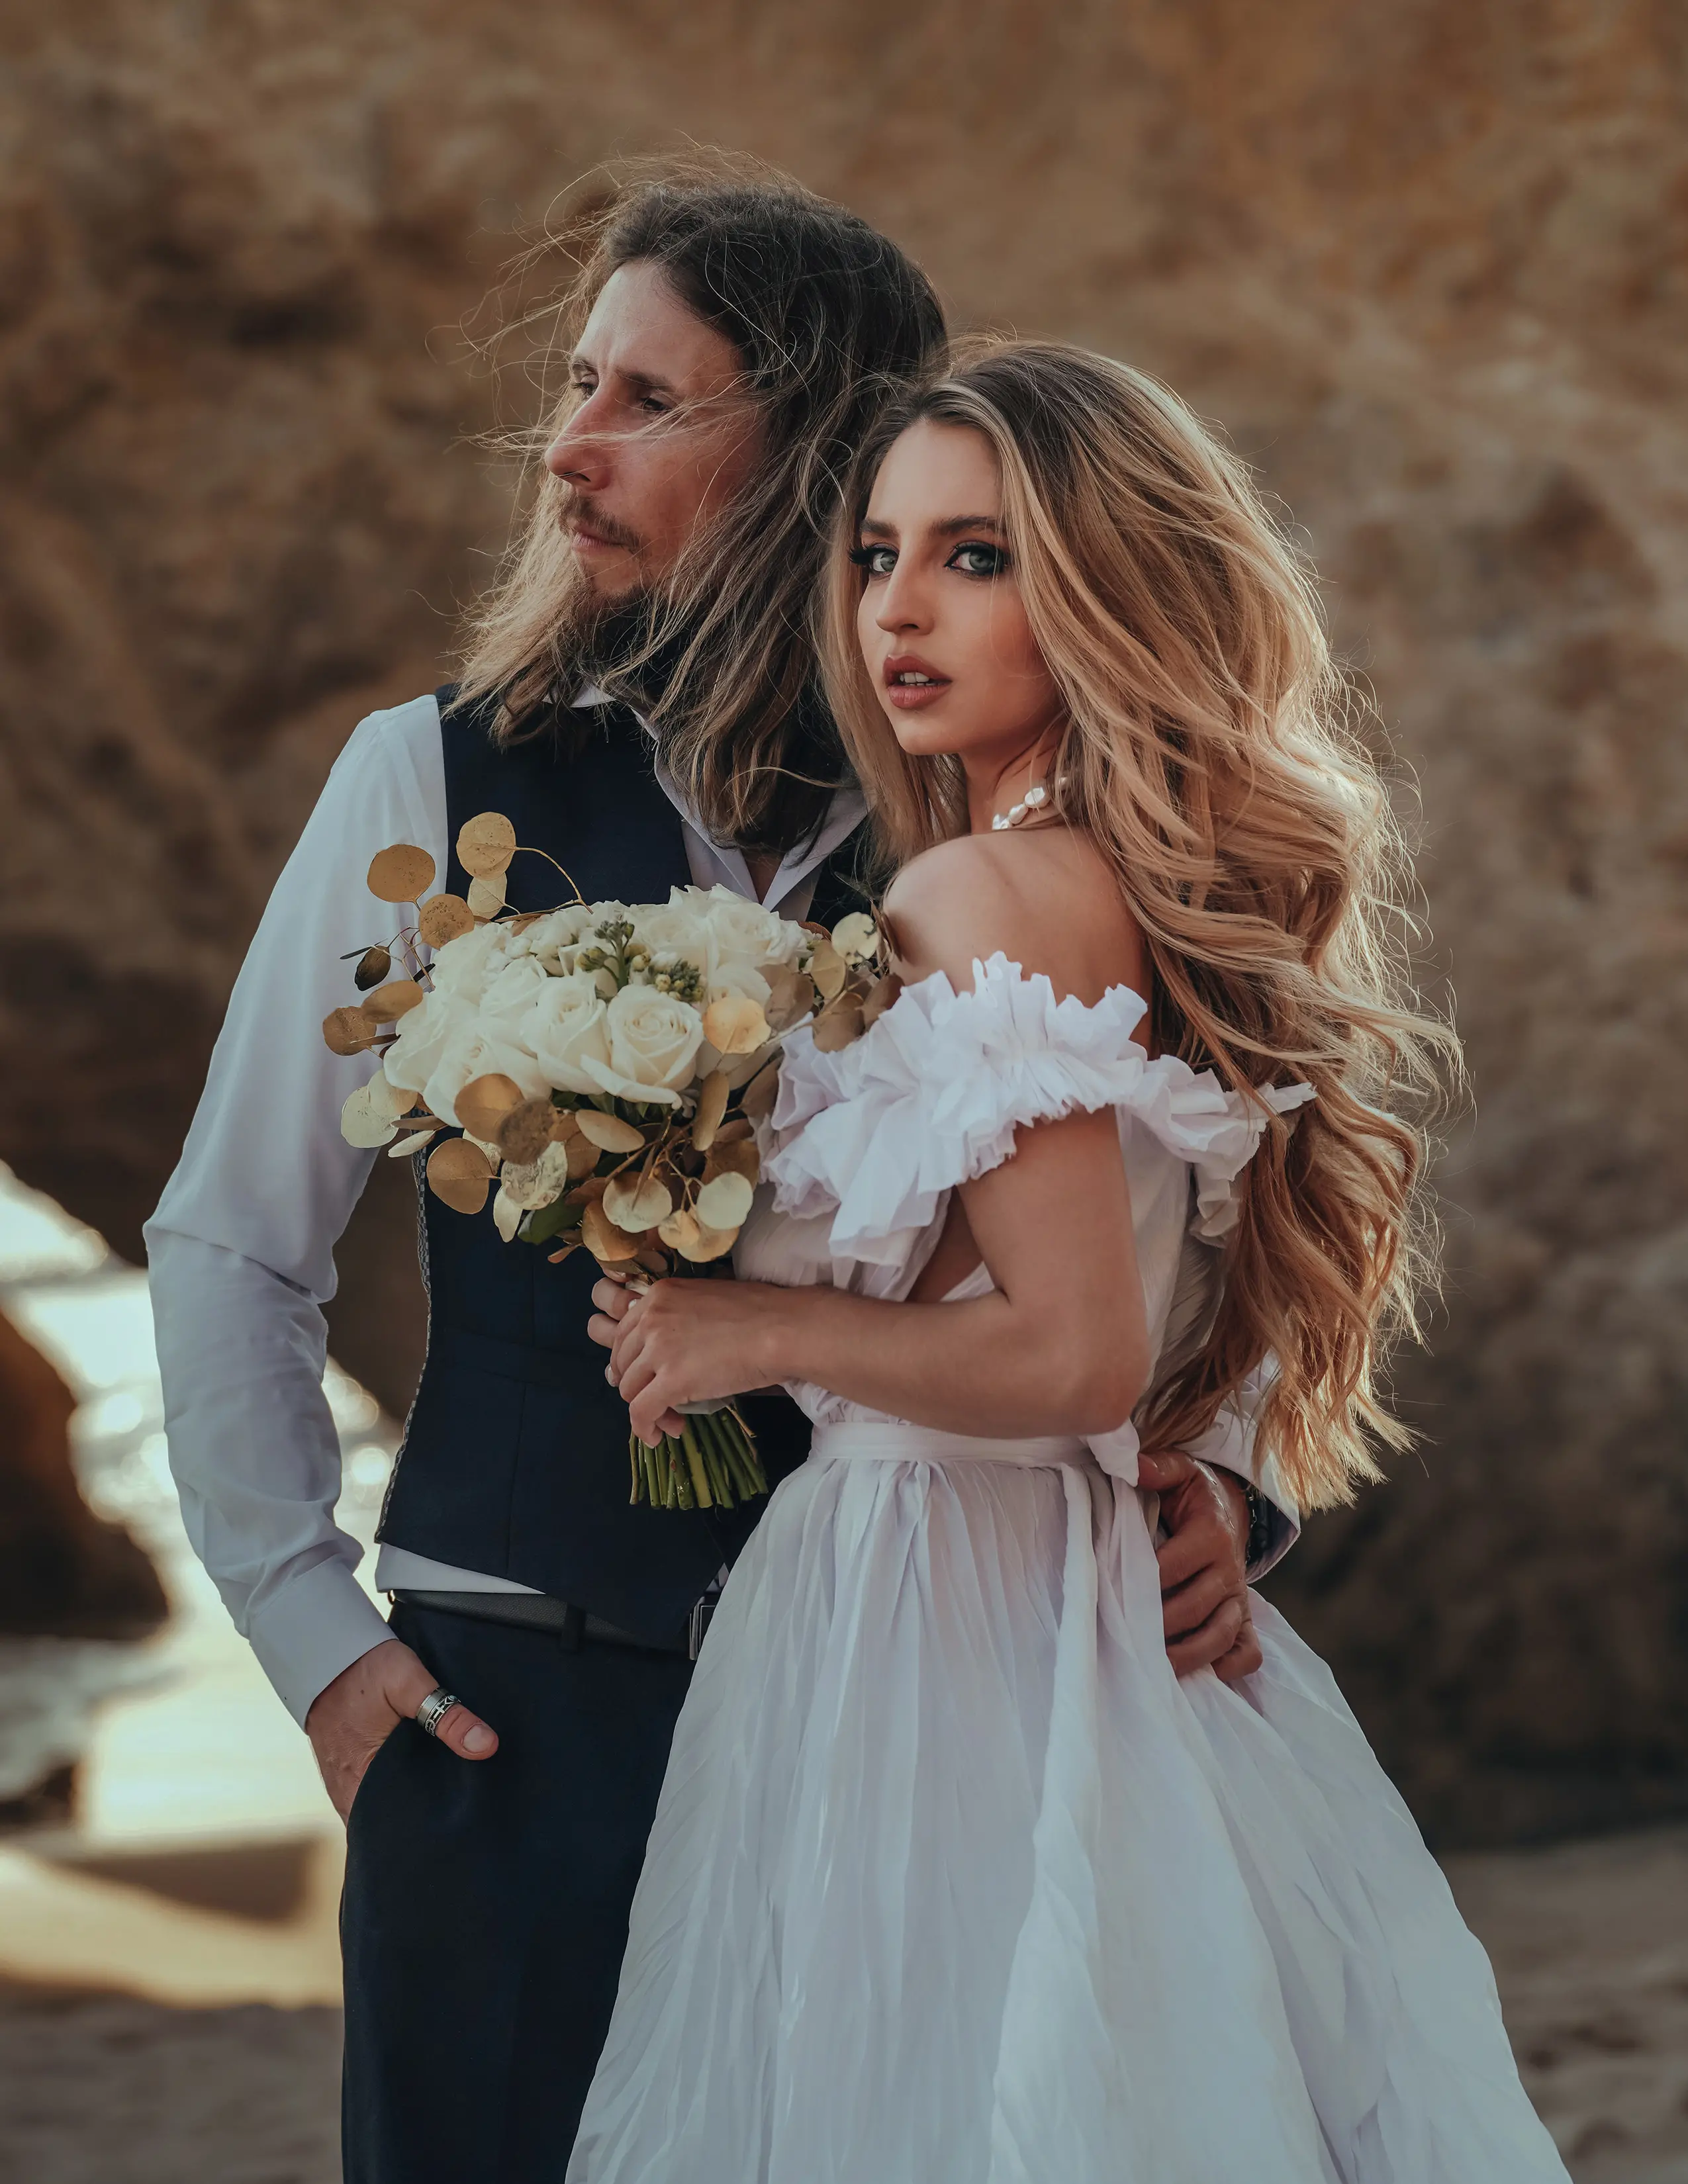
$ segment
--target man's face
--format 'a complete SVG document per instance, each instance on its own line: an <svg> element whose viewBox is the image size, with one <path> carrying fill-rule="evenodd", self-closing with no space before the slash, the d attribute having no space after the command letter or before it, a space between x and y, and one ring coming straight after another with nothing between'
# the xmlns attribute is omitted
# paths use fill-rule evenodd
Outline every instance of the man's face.
<svg viewBox="0 0 1688 2184"><path fill-rule="evenodd" d="M733 346L681 301L655 264L635 261L616 270L597 299L571 362L581 402L546 453L546 465L566 488L558 517L593 594L606 604L660 586L694 531L713 518L742 488L760 455L760 435L755 411L736 385L742 366Z"/></svg>

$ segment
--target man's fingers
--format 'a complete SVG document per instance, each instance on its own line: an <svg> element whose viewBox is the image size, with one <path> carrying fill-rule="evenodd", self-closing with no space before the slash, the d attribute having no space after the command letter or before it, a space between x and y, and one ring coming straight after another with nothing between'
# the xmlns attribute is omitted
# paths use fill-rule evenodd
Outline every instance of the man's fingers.
<svg viewBox="0 0 1688 2184"><path fill-rule="evenodd" d="M1230 1649L1213 1663L1216 1674L1228 1684L1234 1684L1252 1674L1262 1665L1262 1650L1251 1618L1246 1620Z"/></svg>
<svg viewBox="0 0 1688 2184"><path fill-rule="evenodd" d="M1187 1483L1195 1474L1195 1461L1180 1451L1151 1454L1140 1453L1138 1459L1138 1485L1143 1490L1162 1493L1168 1492Z"/></svg>
<svg viewBox="0 0 1688 2184"><path fill-rule="evenodd" d="M421 1702L439 1687L439 1680L409 1647L399 1645L391 1647L391 1658L384 1662L383 1693L396 1714L414 1720ZM490 1758L499 1744L495 1731L460 1702L450 1708L437 1726L437 1737L464 1758Z"/></svg>
<svg viewBox="0 0 1688 2184"><path fill-rule="evenodd" d="M1211 1567L1170 1593L1163 1594L1163 1630L1168 1638L1187 1635L1203 1626L1225 1598L1235 1599L1235 1591L1224 1571Z"/></svg>
<svg viewBox="0 0 1688 2184"><path fill-rule="evenodd" d="M1245 1614L1244 1606L1233 1596L1225 1599L1202 1626L1167 1645L1167 1656L1177 1674L1181 1676L1212 1665L1229 1652L1241 1630Z"/></svg>
<svg viewBox="0 0 1688 2184"><path fill-rule="evenodd" d="M442 1719L436 1733L437 1741L448 1746L459 1757L473 1761L490 1758L498 1748L499 1738L490 1726L460 1703L453 1706Z"/></svg>
<svg viewBox="0 0 1688 2184"><path fill-rule="evenodd" d="M1189 1519L1156 1549L1162 1593L1170 1591L1230 1555L1230 1542L1222 1524L1216 1516L1205 1515Z"/></svg>

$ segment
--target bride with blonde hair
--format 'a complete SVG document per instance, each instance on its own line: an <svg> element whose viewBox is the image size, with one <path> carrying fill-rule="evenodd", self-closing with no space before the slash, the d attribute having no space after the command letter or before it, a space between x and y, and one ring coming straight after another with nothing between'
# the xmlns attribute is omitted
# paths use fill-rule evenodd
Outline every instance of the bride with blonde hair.
<svg viewBox="0 0 1688 2184"><path fill-rule="evenodd" d="M783 1484L727 1585L682 1713L638 1893L616 2014L567 2176L582 2184L1533 2184L1566 2174L1518 2085L1486 1959L1328 1673L1269 1606L1254 1607L1263 1665L1235 1687L1167 1664L1140 1446L1184 1441L1245 1398L1256 1402L1257 1443L1305 1506L1345 1501L1406 1437L1384 1406L1379 1371L1431 1266L1420 1201L1426 1101L1457 1049L1415 1005L1401 960L1404 856L1324 639L1311 581L1240 465L1167 390L1117 363L1053 343L987 345L888 409L855 462L822 616L831 699L875 816L903 990L854 1045L789 1040L736 1282L601 1283L593 1325L638 1433L655 1441L681 1404L783 1382L816 1422L811 1459ZM1176 1277L1187 1233L1210 1246L1210 1295L1193 1313Z"/></svg>

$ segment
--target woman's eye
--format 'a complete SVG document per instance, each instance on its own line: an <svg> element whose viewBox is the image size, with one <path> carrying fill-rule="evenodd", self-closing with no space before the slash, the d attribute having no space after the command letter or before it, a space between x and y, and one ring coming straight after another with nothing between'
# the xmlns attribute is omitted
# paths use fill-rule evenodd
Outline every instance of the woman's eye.
<svg viewBox="0 0 1688 2184"><path fill-rule="evenodd" d="M1008 556L1004 548L982 543L963 543L955 549L946 566L955 569L961 573L975 577L992 577L1000 575L1008 566Z"/></svg>
<svg viewBox="0 0 1688 2184"><path fill-rule="evenodd" d="M668 415L668 405L655 398L648 396L641 399L639 407L648 413L657 415Z"/></svg>
<svg viewBox="0 0 1688 2184"><path fill-rule="evenodd" d="M865 569L871 577L887 577L892 573L897 559L895 549L882 544L861 545L851 551L850 557L853 563Z"/></svg>

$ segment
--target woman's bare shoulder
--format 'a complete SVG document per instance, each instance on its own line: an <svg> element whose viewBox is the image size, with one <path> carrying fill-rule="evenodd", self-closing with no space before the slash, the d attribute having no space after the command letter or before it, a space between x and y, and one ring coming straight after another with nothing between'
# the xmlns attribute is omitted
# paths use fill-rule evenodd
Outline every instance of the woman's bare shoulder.
<svg viewBox="0 0 1688 2184"><path fill-rule="evenodd" d="M1088 838L1063 828L1041 828L1030 833L968 835L934 846L902 868L886 898L885 913L905 975L918 978L942 970L955 987L971 986L972 962L1000 952L1027 971L1047 975L1056 990L1094 1001L1111 985L1123 983L1139 987L1145 972L1141 936L1108 865Z"/></svg>

